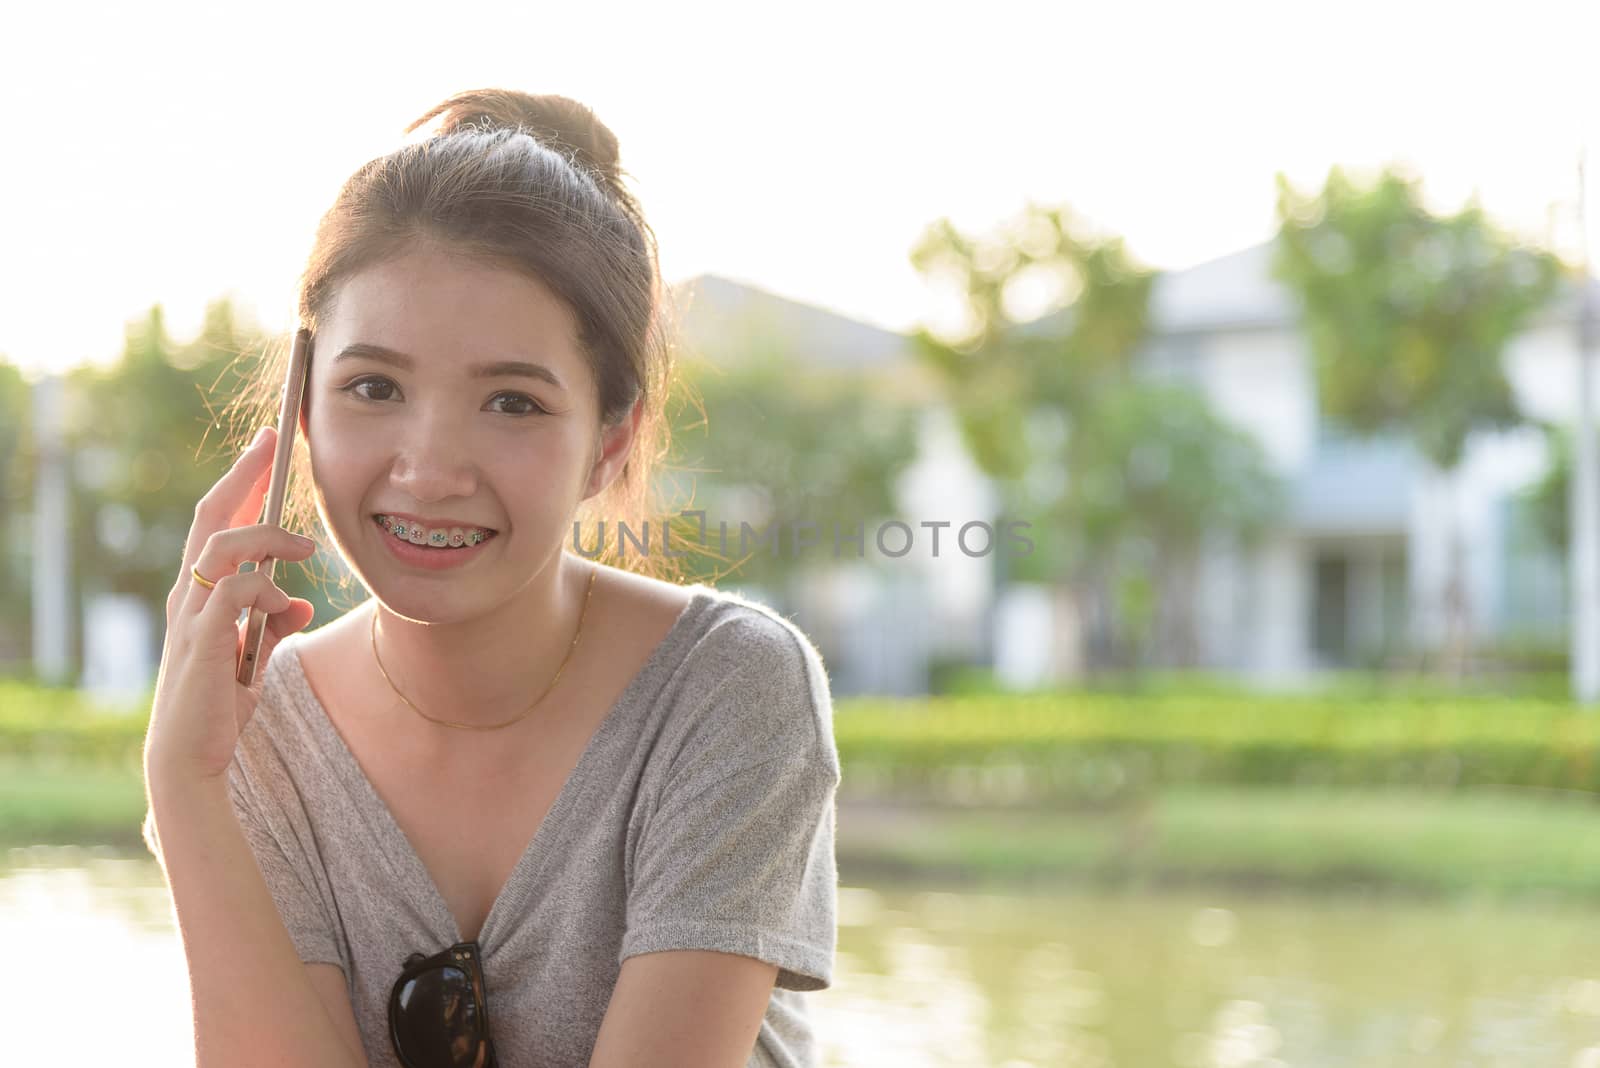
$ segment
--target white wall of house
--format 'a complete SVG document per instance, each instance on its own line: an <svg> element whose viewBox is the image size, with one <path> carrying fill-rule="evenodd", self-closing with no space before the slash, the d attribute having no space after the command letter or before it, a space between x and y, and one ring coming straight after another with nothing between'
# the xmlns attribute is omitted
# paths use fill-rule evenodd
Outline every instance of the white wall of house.
<svg viewBox="0 0 1600 1068"><path fill-rule="evenodd" d="M1301 539L1286 533L1264 540L1249 567L1253 578L1245 628L1245 673L1266 682L1289 683L1303 677L1315 667L1311 659L1308 626L1310 614L1310 569Z"/></svg>
<svg viewBox="0 0 1600 1068"><path fill-rule="evenodd" d="M1403 539L1415 639L1432 644L1445 636L1442 604L1452 535L1461 537L1471 629L1479 637L1499 632L1507 615L1506 502L1541 479L1548 457L1538 428L1475 434L1457 471L1447 478L1423 463L1415 463L1404 509L1390 517L1383 507L1346 521L1314 506L1248 557L1222 543L1206 550L1198 597L1202 655L1207 663L1266 680L1290 681L1318 668L1314 648L1315 561L1320 553L1347 559L1351 634L1369 637L1382 631L1385 557ZM1284 290L1269 278L1270 247L1259 246L1158 280L1152 303L1154 334L1140 363L1149 373L1195 383L1219 413L1256 437L1276 469L1313 493L1321 482L1304 482L1321 455L1312 359ZM1571 301L1557 305L1507 347L1506 368L1520 407L1531 416L1573 425L1577 398L1576 344ZM1600 412L1600 377L1597 373L1593 403Z"/></svg>
<svg viewBox="0 0 1600 1068"><path fill-rule="evenodd" d="M1252 572L1250 559L1243 554L1232 536L1218 535L1208 539L1202 550L1196 584L1195 620L1201 663L1229 671L1241 671L1250 668L1252 655L1251 638L1253 625L1252 598L1258 579Z"/></svg>
<svg viewBox="0 0 1600 1068"><path fill-rule="evenodd" d="M1229 330L1206 337L1196 345L1198 362L1203 369L1200 380L1210 402L1221 415L1255 435L1275 467L1282 472L1295 471L1308 463L1315 449L1317 428L1314 384L1311 373L1310 358L1299 338L1281 329Z"/></svg>
<svg viewBox="0 0 1600 1068"><path fill-rule="evenodd" d="M933 649L940 654L968 654L980 651L988 607L993 594L993 556L967 556L956 544L957 530L970 521L993 522L997 499L989 481L966 453L954 415L945 404L926 407L921 414L918 457L895 487L902 514L896 516L916 529L917 541L913 551L887 565L910 570L925 584L933 623ZM945 521L951 524L938 530L938 556L933 556L933 531L919 527L923 521ZM973 531L968 544L975 552L982 548L981 532Z"/></svg>

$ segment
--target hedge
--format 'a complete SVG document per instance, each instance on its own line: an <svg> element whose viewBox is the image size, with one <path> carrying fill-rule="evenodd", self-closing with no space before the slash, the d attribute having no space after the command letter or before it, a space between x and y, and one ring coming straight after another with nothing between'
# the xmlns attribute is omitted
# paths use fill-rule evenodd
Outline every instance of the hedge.
<svg viewBox="0 0 1600 1068"><path fill-rule="evenodd" d="M838 699L834 705L834 730L843 768L843 789L859 794L921 795L1005 803L1064 800L1094 803L1169 785L1428 786L1442 790L1496 787L1600 793L1600 715L1563 701L1480 697L1361 699L1299 696L1054 694L893 699ZM0 681L0 752L44 763L140 765L148 710L101 713L74 692Z"/></svg>

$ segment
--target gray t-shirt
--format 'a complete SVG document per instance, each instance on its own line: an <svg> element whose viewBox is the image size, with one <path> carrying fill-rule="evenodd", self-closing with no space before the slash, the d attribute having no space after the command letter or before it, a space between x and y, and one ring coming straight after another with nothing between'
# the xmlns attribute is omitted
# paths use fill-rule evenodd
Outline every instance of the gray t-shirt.
<svg viewBox="0 0 1600 1068"><path fill-rule="evenodd" d="M638 953L678 949L715 950L754 957L780 966L749 1066L815 1066L819 1057L802 993L830 987L836 943L835 793L840 777L827 676L820 656L802 631L764 605L695 584L691 602L601 723L490 911L480 933L494 1042L504 1066L586 1066L623 960ZM335 963L344 970L370 1064L397 1067L387 1030L387 1000L405 957L417 950L429 955L462 940L455 921L416 853L312 693L297 657L298 633L278 645L264 670L262 700L242 735L227 777L243 829L302 961Z"/></svg>

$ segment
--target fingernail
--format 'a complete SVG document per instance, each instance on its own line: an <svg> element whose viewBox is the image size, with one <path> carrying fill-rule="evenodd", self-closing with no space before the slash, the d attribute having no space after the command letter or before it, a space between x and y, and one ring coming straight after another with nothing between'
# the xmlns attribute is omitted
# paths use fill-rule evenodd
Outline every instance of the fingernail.
<svg viewBox="0 0 1600 1068"><path fill-rule="evenodd" d="M253 448L260 443L267 433L268 428L264 426L258 429L254 437L251 441L249 447Z"/></svg>

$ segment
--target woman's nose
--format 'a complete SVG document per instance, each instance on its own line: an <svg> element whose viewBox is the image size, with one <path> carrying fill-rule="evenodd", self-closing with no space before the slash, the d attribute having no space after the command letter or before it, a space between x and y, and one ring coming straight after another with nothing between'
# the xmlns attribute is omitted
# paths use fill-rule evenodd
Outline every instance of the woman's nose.
<svg viewBox="0 0 1600 1068"><path fill-rule="evenodd" d="M476 464L464 429L444 417L416 419L405 429L394 460L391 475L393 483L418 502L428 502L453 497L473 495L477 479Z"/></svg>

